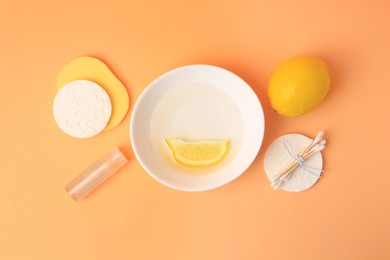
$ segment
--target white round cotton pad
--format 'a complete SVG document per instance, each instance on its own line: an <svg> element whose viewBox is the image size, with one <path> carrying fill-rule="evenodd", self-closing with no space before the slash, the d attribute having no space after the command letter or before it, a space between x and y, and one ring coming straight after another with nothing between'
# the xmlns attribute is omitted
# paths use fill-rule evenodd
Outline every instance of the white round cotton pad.
<svg viewBox="0 0 390 260"><path fill-rule="evenodd" d="M55 97L53 107L53 112L55 120L60 129L71 136L79 138L86 138L91 137L101 132L105 127L111 115L111 104L110 99L106 92L97 84L91 81L85 80L76 80L71 82L70 82L60 89Z"/></svg>
<svg viewBox="0 0 390 260"><path fill-rule="evenodd" d="M297 154L307 147L312 140L304 135L296 134L288 134L282 136L273 142L268 149L265 155L264 162L264 166L267 177L271 180L294 160L289 153L283 143L292 149L292 153ZM318 179L321 173L323 161L321 153L318 152L303 162L303 166L309 166L312 173L300 167L296 168L293 173L292 177L281 186L280 189L291 192L296 192L303 191L313 186Z"/></svg>

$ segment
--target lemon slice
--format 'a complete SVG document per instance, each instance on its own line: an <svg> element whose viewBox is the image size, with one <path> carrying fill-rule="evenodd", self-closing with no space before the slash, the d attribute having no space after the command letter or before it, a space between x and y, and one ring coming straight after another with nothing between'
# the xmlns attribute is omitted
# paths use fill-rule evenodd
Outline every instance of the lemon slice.
<svg viewBox="0 0 390 260"><path fill-rule="evenodd" d="M229 140L219 141L210 141L188 142L183 141L179 139L165 139L165 140L171 151L173 156L176 161L188 166L206 166L220 162L224 158L227 153L229 145Z"/></svg>

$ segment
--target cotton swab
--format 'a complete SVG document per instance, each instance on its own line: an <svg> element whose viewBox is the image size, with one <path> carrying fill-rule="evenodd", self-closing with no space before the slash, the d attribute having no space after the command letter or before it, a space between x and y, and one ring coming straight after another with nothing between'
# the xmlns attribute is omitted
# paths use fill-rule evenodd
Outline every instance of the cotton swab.
<svg viewBox="0 0 390 260"><path fill-rule="evenodd" d="M284 183L291 179L293 173L296 168L302 166L305 160L309 158L315 154L325 149L326 140L322 140L324 132L322 131L317 134L315 139L309 143L309 144L303 151L296 155L292 156L294 160L273 179L271 185L275 190L279 189ZM291 156L291 152L290 153Z"/></svg>

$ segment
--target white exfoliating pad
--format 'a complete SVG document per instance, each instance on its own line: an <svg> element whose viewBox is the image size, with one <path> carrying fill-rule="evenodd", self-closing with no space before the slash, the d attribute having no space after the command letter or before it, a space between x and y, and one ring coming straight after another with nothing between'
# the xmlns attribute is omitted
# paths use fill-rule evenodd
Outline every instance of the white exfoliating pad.
<svg viewBox="0 0 390 260"><path fill-rule="evenodd" d="M105 91L97 84L91 81L85 80L75 80L63 86L58 92L55 97L53 107L53 112L55 120L60 129L71 136L79 138L86 138L91 137L101 132L105 127L111 115L111 102L109 97Z"/></svg>
<svg viewBox="0 0 390 260"><path fill-rule="evenodd" d="M290 164L293 160L283 144L284 141L290 149L289 143L293 149L293 154L298 154L309 145L312 139L300 134L288 134L280 137L271 144L265 155L264 162L264 166L267 177L271 180L286 167ZM299 167L295 169L291 178L280 187L280 189L291 192L297 192L306 190L315 184L318 179L318 177L321 173L323 161L320 151L304 161L303 165L315 168L313 171L314 175L306 170Z"/></svg>

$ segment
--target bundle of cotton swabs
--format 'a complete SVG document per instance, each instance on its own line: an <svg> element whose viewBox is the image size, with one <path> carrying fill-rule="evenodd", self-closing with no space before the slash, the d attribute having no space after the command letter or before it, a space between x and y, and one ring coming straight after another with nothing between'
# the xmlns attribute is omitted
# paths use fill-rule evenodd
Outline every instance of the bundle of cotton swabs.
<svg viewBox="0 0 390 260"><path fill-rule="evenodd" d="M322 151L325 148L326 140L323 140L323 133L321 130L317 135L315 139L311 141L309 145L298 154L292 156L293 161L285 168L279 173L275 177L272 181L271 186L276 190L280 188L284 183L290 180L296 168L301 167L305 169L309 174L315 174L311 171L306 170L306 168L311 168L307 166L303 166L304 161L306 160L318 152ZM320 176L315 175L319 178ZM322 168L321 171L322 173Z"/></svg>

